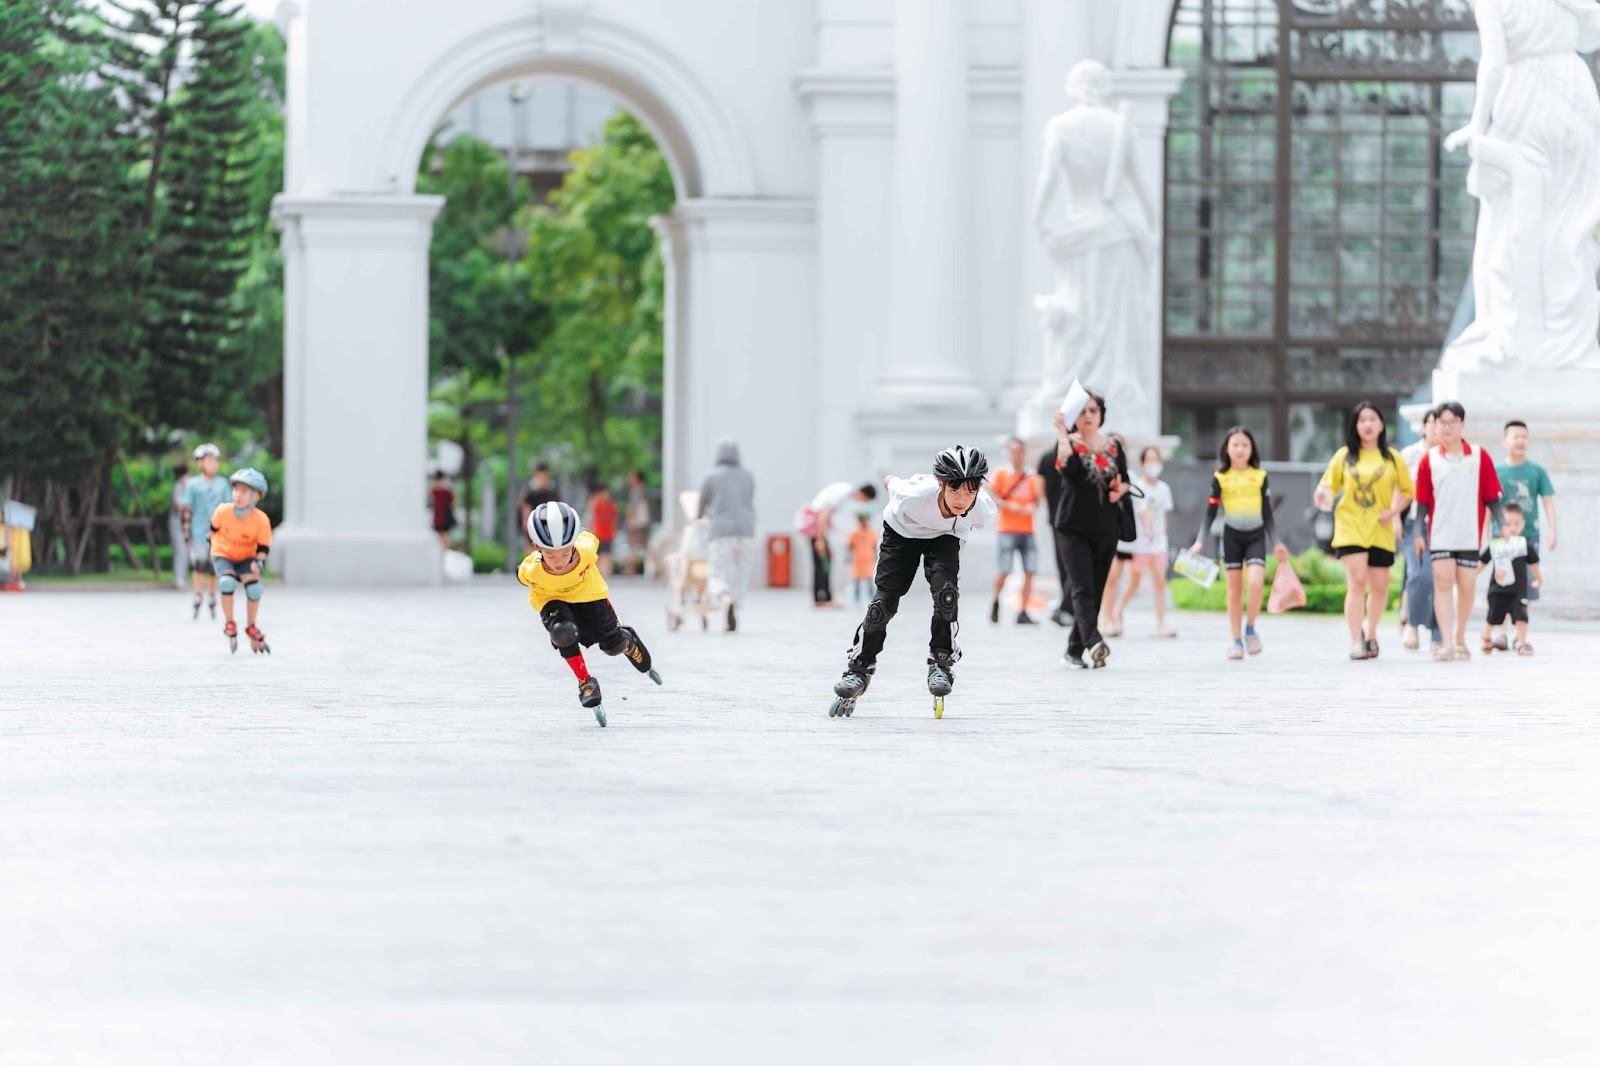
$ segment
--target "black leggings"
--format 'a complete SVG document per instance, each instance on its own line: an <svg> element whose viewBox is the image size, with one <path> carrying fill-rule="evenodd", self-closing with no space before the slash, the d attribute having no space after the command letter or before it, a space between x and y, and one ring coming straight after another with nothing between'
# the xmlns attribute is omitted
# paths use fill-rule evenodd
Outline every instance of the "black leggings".
<svg viewBox="0 0 1600 1066"><path fill-rule="evenodd" d="M930 653L953 654L955 629L958 616L960 539L950 534L930 539L906 538L885 524L882 530L875 581L875 593L849 653L852 663L863 666L873 666L884 645L888 622L897 613L901 598L911 587L919 565L923 570L933 597L933 610L930 631Z"/></svg>
<svg viewBox="0 0 1600 1066"><path fill-rule="evenodd" d="M818 538L812 537L810 541L813 571L813 594L815 603L828 603L832 601L831 584L831 547L826 539L822 537L822 549L818 547Z"/></svg>
<svg viewBox="0 0 1600 1066"><path fill-rule="evenodd" d="M1067 597L1075 620L1068 636L1067 652L1079 656L1102 640L1097 624L1102 600L1110 569L1116 554L1117 541L1114 535L1107 538L1087 537L1077 533L1057 530L1055 534L1058 549L1067 568L1069 589Z"/></svg>

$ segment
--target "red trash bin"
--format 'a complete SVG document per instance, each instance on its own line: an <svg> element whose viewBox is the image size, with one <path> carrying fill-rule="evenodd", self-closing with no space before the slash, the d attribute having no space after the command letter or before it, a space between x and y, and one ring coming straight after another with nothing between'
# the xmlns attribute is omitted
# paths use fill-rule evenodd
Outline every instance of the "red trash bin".
<svg viewBox="0 0 1600 1066"><path fill-rule="evenodd" d="M788 588L791 584L791 537L787 534L769 535L767 542L767 583L770 588Z"/></svg>

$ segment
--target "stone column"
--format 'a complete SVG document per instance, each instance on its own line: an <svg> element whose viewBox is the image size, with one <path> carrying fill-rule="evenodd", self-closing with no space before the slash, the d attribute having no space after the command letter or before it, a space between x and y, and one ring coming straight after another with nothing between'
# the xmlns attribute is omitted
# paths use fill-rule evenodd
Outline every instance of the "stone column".
<svg viewBox="0 0 1600 1066"><path fill-rule="evenodd" d="M1152 199L1157 233L1164 231L1165 175L1165 139L1170 117L1170 101L1180 88L1184 75L1181 70L1170 68L1113 70L1111 74L1113 100L1119 103L1125 101L1132 105L1131 119L1136 133L1135 153L1140 177ZM1136 362L1141 376L1149 385L1147 394L1151 399L1152 409L1128 420L1128 424L1154 434L1162 426L1162 397L1163 363L1161 347L1164 318L1164 255L1153 256L1147 289L1150 319L1158 325L1151 335L1151 347L1144 352L1128 353L1128 358Z"/></svg>
<svg viewBox="0 0 1600 1066"><path fill-rule="evenodd" d="M817 288L815 409L817 414L816 453L818 484L869 475L861 466L862 442L855 418L856 403L870 392L886 371L890 264L890 194L894 163L894 82L887 68L839 70L820 68L804 72L797 81L797 93L810 109L812 134L817 150L816 250Z"/></svg>
<svg viewBox="0 0 1600 1066"><path fill-rule="evenodd" d="M428 253L432 223L444 200L436 196L277 197L273 214L282 231L285 262L285 520L274 539L273 565L295 584L432 584L439 580L439 548L423 507L427 460L426 411L428 388Z"/></svg>
<svg viewBox="0 0 1600 1066"><path fill-rule="evenodd" d="M758 532L787 532L795 510L815 491L814 439L816 434L815 259L814 210L810 201L773 198L696 198L683 200L655 224L669 267L664 446L665 520L681 526L676 492L697 488L712 465L716 441L725 436L738 441L745 466L756 475Z"/></svg>
<svg viewBox="0 0 1600 1066"><path fill-rule="evenodd" d="M969 133L966 0L896 0L894 33L895 115L894 172L889 210L892 223L888 370L879 383L876 406L899 410L969 407L984 402L967 368L971 207L968 176Z"/></svg>

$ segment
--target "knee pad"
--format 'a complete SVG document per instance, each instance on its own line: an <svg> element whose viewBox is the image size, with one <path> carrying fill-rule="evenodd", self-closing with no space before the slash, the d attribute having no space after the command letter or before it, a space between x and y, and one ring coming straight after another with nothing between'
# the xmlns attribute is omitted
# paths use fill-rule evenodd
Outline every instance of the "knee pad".
<svg viewBox="0 0 1600 1066"><path fill-rule="evenodd" d="M893 618L897 611L899 603L898 598L889 598L881 595L875 595L869 604L863 625L863 629L868 632L881 632L885 630L889 621Z"/></svg>
<svg viewBox="0 0 1600 1066"><path fill-rule="evenodd" d="M628 646L630 639L629 632L619 627L599 639L598 645L605 654L613 656L622 654Z"/></svg>
<svg viewBox="0 0 1600 1066"><path fill-rule="evenodd" d="M957 618L959 595L959 590L953 582L945 582L934 595L934 613L941 621L954 622Z"/></svg>
<svg viewBox="0 0 1600 1066"><path fill-rule="evenodd" d="M218 586L218 590L221 595L232 595L236 591L237 585L237 579L231 574L225 574L219 577Z"/></svg>
<svg viewBox="0 0 1600 1066"><path fill-rule="evenodd" d="M559 621L549 627L552 644L558 648L569 648L577 645L579 638L579 630L575 623L568 621Z"/></svg>
<svg viewBox="0 0 1600 1066"><path fill-rule="evenodd" d="M255 581L246 584L245 589L245 593L248 601L257 602L262 598L263 589L259 581Z"/></svg>

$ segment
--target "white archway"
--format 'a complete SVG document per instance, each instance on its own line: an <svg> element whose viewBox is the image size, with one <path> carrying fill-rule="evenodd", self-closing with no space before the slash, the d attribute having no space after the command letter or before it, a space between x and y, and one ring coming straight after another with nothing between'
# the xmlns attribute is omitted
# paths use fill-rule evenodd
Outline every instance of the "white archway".
<svg viewBox="0 0 1600 1066"><path fill-rule="evenodd" d="M289 172L302 176L302 190L280 196L276 211L284 228L287 326L285 368L288 493L281 563L290 580L319 583L433 580L436 547L424 539L413 503L426 458L427 241L441 200L413 194L418 162L439 121L458 103L495 84L526 77L568 77L601 86L616 96L654 135L670 163L678 204L656 226L667 268L663 418L663 480L668 502L680 487L697 484L719 434L742 437L752 461L782 472L762 524L775 526L781 500L806 491L814 474L794 461L791 441L810 422L815 380L809 360L790 358L751 372L769 329L779 330L784 348L810 349L814 269L810 202L758 195L754 162L738 122L691 67L653 34L579 7L545 4L535 11L489 2L501 9L467 25L452 19L453 39L413 38L409 63L400 63L379 86L351 82L343 112L328 117L293 96L335 76L313 61L306 70L291 51L291 127L299 114L311 132L290 130ZM349 448L352 440L381 441L395 468L381 473L380 508L360 512L347 506L317 457ZM752 402L773 387L786 401L776 416ZM306 42L308 28L289 26L288 40ZM351 410L351 397L370 397L373 407ZM396 413L414 409L414 422Z"/></svg>

